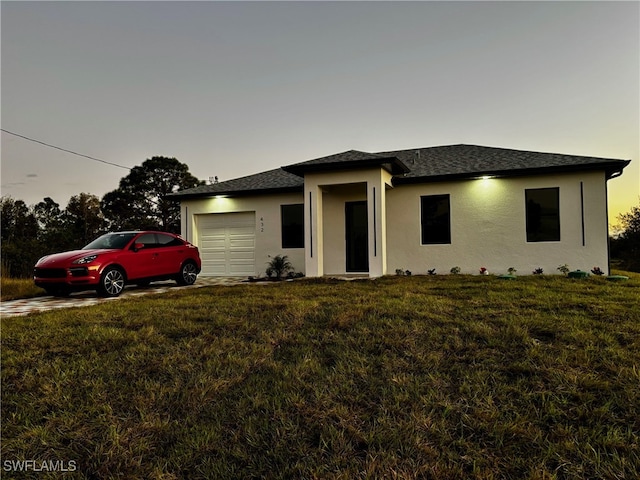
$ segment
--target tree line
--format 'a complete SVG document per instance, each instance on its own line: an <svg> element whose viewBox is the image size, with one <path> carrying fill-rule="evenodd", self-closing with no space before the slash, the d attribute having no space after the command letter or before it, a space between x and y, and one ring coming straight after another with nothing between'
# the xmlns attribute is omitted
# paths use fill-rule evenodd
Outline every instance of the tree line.
<svg viewBox="0 0 640 480"><path fill-rule="evenodd" d="M24 201L5 196L1 196L1 246L2 276L18 278L31 276L34 265L39 258L47 254L81 248L100 235L110 231L151 229L180 233L180 211L179 202L166 196L170 193L204 184L189 172L188 166L174 158L162 157L153 157L131 169L129 174L120 180L118 188L105 194L101 199L89 193L82 193L72 196L64 209L49 196L38 203L29 207Z"/></svg>

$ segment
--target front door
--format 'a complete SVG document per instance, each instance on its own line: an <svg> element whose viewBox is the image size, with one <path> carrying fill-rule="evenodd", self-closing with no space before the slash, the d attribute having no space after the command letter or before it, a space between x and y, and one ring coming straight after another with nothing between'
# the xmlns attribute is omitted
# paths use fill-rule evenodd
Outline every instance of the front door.
<svg viewBox="0 0 640 480"><path fill-rule="evenodd" d="M345 207L346 256L346 272L369 272L368 255L368 228L367 205L367 201L357 201L355 202L346 202Z"/></svg>

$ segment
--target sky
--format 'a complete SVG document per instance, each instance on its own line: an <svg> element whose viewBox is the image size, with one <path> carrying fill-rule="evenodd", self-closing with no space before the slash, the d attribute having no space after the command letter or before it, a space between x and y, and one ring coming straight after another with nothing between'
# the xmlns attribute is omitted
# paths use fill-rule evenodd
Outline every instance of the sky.
<svg viewBox="0 0 640 480"><path fill-rule="evenodd" d="M373 152L455 144L466 144L633 160L621 177L608 182L610 222L640 203L640 2L632 2L84 2L1 2L1 127L6 130L111 163L131 168L154 156L176 157L200 180L216 176L222 181L352 149ZM1 193L33 205L48 196L64 207L71 196L84 192L100 196L114 189L129 170L68 153L1 132Z"/></svg>

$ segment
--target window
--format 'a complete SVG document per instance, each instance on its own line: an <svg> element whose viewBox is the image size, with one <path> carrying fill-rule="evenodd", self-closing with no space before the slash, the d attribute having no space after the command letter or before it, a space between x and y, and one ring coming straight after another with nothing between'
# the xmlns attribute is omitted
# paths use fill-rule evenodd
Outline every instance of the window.
<svg viewBox="0 0 640 480"><path fill-rule="evenodd" d="M525 190L526 212L526 230L527 242L537 242L560 241L559 199L559 188L554 188L529 189Z"/></svg>
<svg viewBox="0 0 640 480"><path fill-rule="evenodd" d="M176 237L169 235L158 233L160 234L156 234L156 239L159 247L166 247L183 246L183 242Z"/></svg>
<svg viewBox="0 0 640 480"><path fill-rule="evenodd" d="M422 245L435 244L451 244L450 214L450 199L448 194L443 195L421 196L421 219Z"/></svg>
<svg viewBox="0 0 640 480"><path fill-rule="evenodd" d="M156 243L155 234L150 233L152 234L145 234L141 235L135 240L135 244L142 244L145 246L142 248L154 248L156 247Z"/></svg>
<svg viewBox="0 0 640 480"><path fill-rule="evenodd" d="M292 205L281 205L282 248L304 248L304 204L296 204Z"/></svg>

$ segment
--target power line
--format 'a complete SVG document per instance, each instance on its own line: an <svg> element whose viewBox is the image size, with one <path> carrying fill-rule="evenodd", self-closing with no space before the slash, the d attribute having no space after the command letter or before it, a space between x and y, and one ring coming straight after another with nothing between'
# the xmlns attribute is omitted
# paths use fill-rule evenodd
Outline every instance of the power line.
<svg viewBox="0 0 640 480"><path fill-rule="evenodd" d="M19 134L0 128L1 131L14 136L36 143L68 153L95 161L105 164L129 170L132 170L132 168L96 158L66 149L53 145Z"/></svg>

